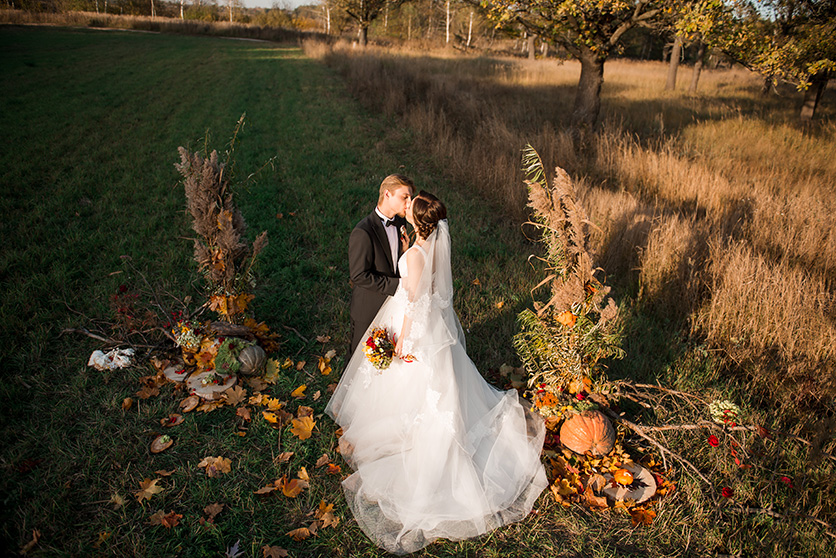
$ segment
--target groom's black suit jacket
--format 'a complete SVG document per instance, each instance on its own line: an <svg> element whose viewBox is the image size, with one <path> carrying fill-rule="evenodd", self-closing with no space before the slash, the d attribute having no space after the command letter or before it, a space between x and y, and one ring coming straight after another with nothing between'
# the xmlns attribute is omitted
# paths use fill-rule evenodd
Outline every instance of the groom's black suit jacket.
<svg viewBox="0 0 836 558"><path fill-rule="evenodd" d="M387 297L394 295L399 283L399 276L397 270L397 261L393 262L389 243L384 225L376 212L372 213L359 222L352 231L349 240L349 268L352 287L352 295L350 308L351 326L351 353L362 340L363 335ZM397 232L406 221L402 218L396 217ZM398 242L398 258L402 252L402 245Z"/></svg>

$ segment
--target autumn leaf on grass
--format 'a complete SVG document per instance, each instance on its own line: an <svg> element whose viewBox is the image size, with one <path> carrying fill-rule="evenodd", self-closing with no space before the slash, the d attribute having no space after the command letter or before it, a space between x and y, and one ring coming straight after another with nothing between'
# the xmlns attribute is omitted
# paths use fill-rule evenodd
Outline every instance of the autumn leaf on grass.
<svg viewBox="0 0 836 558"><path fill-rule="evenodd" d="M278 482L278 487L287 498L296 498L304 489L308 488L309 484L307 480L295 479L288 480L286 476L283 476Z"/></svg>
<svg viewBox="0 0 836 558"><path fill-rule="evenodd" d="M255 391L261 391L265 389L268 384L262 378L257 376L253 376L246 379L247 385Z"/></svg>
<svg viewBox="0 0 836 558"><path fill-rule="evenodd" d="M331 337L326 335L320 335L316 337L317 342L323 343L328 343L331 339Z"/></svg>
<svg viewBox="0 0 836 558"><path fill-rule="evenodd" d="M262 548L263 554L263 558L287 558L289 555L287 550L283 548L276 546L266 546L266 545Z"/></svg>
<svg viewBox="0 0 836 558"><path fill-rule="evenodd" d="M326 471L328 474L332 474L337 475L341 473L341 467L338 465L331 463L329 463Z"/></svg>
<svg viewBox="0 0 836 558"><path fill-rule="evenodd" d="M330 526L336 526L339 522L339 518L333 515L332 511L334 504L326 504L325 500L321 500L318 510L315 513L315 518L322 521L322 527L326 528Z"/></svg>
<svg viewBox="0 0 836 558"><path fill-rule="evenodd" d="M270 493L278 489L278 485L279 481L274 481L274 482L260 488L254 492L254 494L261 495Z"/></svg>
<svg viewBox="0 0 836 558"><path fill-rule="evenodd" d="M309 481L311 479L310 478L307 472L306 467L302 466L297 474L297 477L305 481Z"/></svg>
<svg viewBox="0 0 836 558"><path fill-rule="evenodd" d="M321 391L319 390L317 390L312 397L313 401L317 401L320 397L321 395Z"/></svg>
<svg viewBox="0 0 836 558"><path fill-rule="evenodd" d="M302 418L307 416L312 417L314 413L313 409L311 407L300 405L297 410L297 418Z"/></svg>
<svg viewBox="0 0 836 558"><path fill-rule="evenodd" d="M161 525L168 529L175 527L179 524L179 520L183 517L181 514L177 514L172 511L167 514L160 510L159 510L149 518L149 523L152 525Z"/></svg>
<svg viewBox="0 0 836 558"><path fill-rule="evenodd" d="M140 490L135 493L137 500L141 502L143 499L150 500L153 495L160 493L164 490L162 487L157 486L157 482L162 479L155 479L153 480L146 478L140 483Z"/></svg>
<svg viewBox="0 0 836 558"><path fill-rule="evenodd" d="M239 386L235 386L223 392L223 396L226 404L232 406L236 406L240 404L245 400L246 396L246 390Z"/></svg>
<svg viewBox="0 0 836 558"><path fill-rule="evenodd" d="M212 412L217 409L224 405L223 401L217 400L219 401L207 401L197 406L196 410L202 412L207 413Z"/></svg>
<svg viewBox="0 0 836 558"><path fill-rule="evenodd" d="M268 411L262 411L262 414L266 421L272 424L279 424L279 418L275 413Z"/></svg>
<svg viewBox="0 0 836 558"><path fill-rule="evenodd" d="M278 456L278 460L280 464L287 463L294 454L294 452L283 452Z"/></svg>
<svg viewBox="0 0 836 558"><path fill-rule="evenodd" d="M309 529L305 527L300 528L296 529L289 532L285 535L292 537L294 541L299 542L305 540L310 537L311 533Z"/></svg>
<svg viewBox="0 0 836 558"><path fill-rule="evenodd" d="M248 399L248 405L265 405L264 401L270 399L270 397L261 393L256 393Z"/></svg>
<svg viewBox="0 0 836 558"><path fill-rule="evenodd" d="M124 398L122 405L122 409L126 411L130 409L132 407L133 403L133 399L129 397L128 398Z"/></svg>
<svg viewBox="0 0 836 558"><path fill-rule="evenodd" d="M303 384L291 392L291 396L294 398L304 398L305 396L306 384Z"/></svg>
<svg viewBox="0 0 836 558"><path fill-rule="evenodd" d="M273 411L277 411L281 409L284 405L284 403L280 401L276 398L270 398L268 397L264 399L263 404L266 404L268 410Z"/></svg>
<svg viewBox="0 0 836 558"><path fill-rule="evenodd" d="M20 554L24 555L34 548L37 544L42 535L40 531L36 529L33 529L32 534L32 539L27 543L20 549Z"/></svg>
<svg viewBox="0 0 836 558"><path fill-rule="evenodd" d="M316 469L317 468L327 465L331 462L331 460L327 453L325 453L318 459L315 465Z"/></svg>
<svg viewBox="0 0 836 558"><path fill-rule="evenodd" d="M638 508L635 508L629 511L630 513L633 527L642 524L648 526L652 524L652 522L656 515L656 511Z"/></svg>
<svg viewBox="0 0 836 558"><path fill-rule="evenodd" d="M160 392L158 387L150 387L146 385L141 388L136 394L138 395L140 399L147 399L153 396L157 396Z"/></svg>
<svg viewBox="0 0 836 558"><path fill-rule="evenodd" d="M592 489L592 486L587 485L586 489L583 494L586 501L590 508L594 510L600 510L607 509L608 507L607 501L606 497L600 496L595 495Z"/></svg>
<svg viewBox="0 0 836 558"><path fill-rule="evenodd" d="M329 363L329 360L323 357L319 357L318 366L319 371L323 375L328 375L331 373L332 369Z"/></svg>
<svg viewBox="0 0 836 558"><path fill-rule="evenodd" d="M264 381L269 384L275 384L279 377L280 371L280 364L277 360L273 359L269 359L266 364L265 371L263 378Z"/></svg>
<svg viewBox="0 0 836 558"><path fill-rule="evenodd" d="M236 410L236 416L241 417L244 421L249 422L251 421L251 412L250 408L246 407L238 407Z"/></svg>
<svg viewBox="0 0 836 558"><path fill-rule="evenodd" d="M316 424L314 420L310 417L306 416L298 419L292 419L292 424L291 433L297 436L301 440L305 440L311 437L314 428Z"/></svg>
<svg viewBox="0 0 836 558"><path fill-rule="evenodd" d="M217 457L207 456L198 464L198 468L204 468L208 477L218 477L225 473L229 473L231 470L231 460L220 456Z"/></svg>
<svg viewBox="0 0 836 558"><path fill-rule="evenodd" d="M301 371L304 367L306 365L306 361L302 360L304 361L301 361L297 362L296 366L296 370Z"/></svg>
<svg viewBox="0 0 836 558"><path fill-rule="evenodd" d="M176 467L175 469L167 470L156 470L155 473L163 477L167 477L172 475L175 471L176 473Z"/></svg>
<svg viewBox="0 0 836 558"><path fill-rule="evenodd" d="M125 504L125 500L119 495L115 493L111 496L111 497L108 503L112 503L114 505L114 509L118 510L121 507Z"/></svg>
<svg viewBox="0 0 836 558"><path fill-rule="evenodd" d="M224 504L218 503L214 503L205 507L203 511L208 517L208 519L211 523L214 519L224 508Z"/></svg>

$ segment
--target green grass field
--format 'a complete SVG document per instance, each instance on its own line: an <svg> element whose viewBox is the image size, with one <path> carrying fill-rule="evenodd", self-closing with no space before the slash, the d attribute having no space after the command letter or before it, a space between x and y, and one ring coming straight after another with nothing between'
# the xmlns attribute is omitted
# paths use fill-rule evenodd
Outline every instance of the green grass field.
<svg viewBox="0 0 836 558"><path fill-rule="evenodd" d="M468 334L468 350L478 367L494 381L500 364L517 362L511 344L517 312L531 303L530 290L541 278L526 262L535 249L502 207L452 182L442 165L420 149L412 131L361 108L334 71L303 56L299 48L248 41L125 32L0 26L0 130L0 171L3 249L0 253L1 370L0 549L19 550L39 531L31 556L218 556L238 541L246 556L261 556L264 545L282 546L293 556L382 556L352 521L336 477L313 466L324 452L346 468L335 451L335 426L322 412L328 398L291 400L290 391L306 382L309 395L337 379L317 373L315 359L333 347L339 352L333 369L339 373L348 336L347 238L352 226L373 207L381 178L400 171L448 202L454 246L457 309ZM185 423L170 431L176 445L162 454L150 455L148 445L182 397L166 385L161 394L122 410L122 399L135 396L149 365L104 374L86 366L87 358L102 343L63 329L84 327L109 334L106 324L115 320L109 300L124 284L130 293L160 293L162 307L178 309L176 298L202 298L183 193L175 167L178 145L224 149L239 117L246 112L246 123L236 148L236 176L242 180L276 158L235 195L253 237L267 229L270 242L260 261L255 316L282 334L282 349L275 357L308 362L302 371L286 372L270 391L277 399L313 407L318 428L304 443L255 416L243 437L232 407L186 415ZM704 487L682 474L675 495L659 503L653 525L633 528L628 514L561 507L545 492L529 518L473 541L433 543L420 556L592 556L821 555L833 546L816 525L725 512L704 496ZM669 325L630 310L626 361L612 366L613 376L658 380L671 387L711 389L745 395L746 386L725 383L711 356L691 341L669 334ZM827 491L811 494L829 482L825 468L799 494L740 481L742 495L783 506L830 507ZM323 499L334 504L341 523L299 543L285 535L300 526ZM295 499L252 492L305 466L311 475L311 488ZM197 466L205 456L229 457L231 473L210 479ZM803 451L771 445L763 451L804 472ZM141 504L133 495L144 478L159 478L164 492ZM732 480L742 474L702 453L691 458ZM706 452L685 433L672 433L667 441L680 449ZM171 530L148 521L159 510L184 516ZM226 506L210 525L203 508L215 502ZM277 460L281 452L295 452L287 464ZM126 500L117 510L110 500L115 494ZM330 343L315 342L317 335L330 335Z"/></svg>

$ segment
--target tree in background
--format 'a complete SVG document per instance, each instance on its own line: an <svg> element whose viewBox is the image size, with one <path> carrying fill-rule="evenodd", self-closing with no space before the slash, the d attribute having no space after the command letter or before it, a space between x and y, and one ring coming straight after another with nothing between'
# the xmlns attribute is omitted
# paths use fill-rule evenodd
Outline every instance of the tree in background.
<svg viewBox="0 0 836 558"><path fill-rule="evenodd" d="M604 64L608 57L619 50L621 39L627 31L636 26L652 26L670 13L670 3L663 0L481 0L481 4L498 25L514 22L519 22L529 32L550 43L564 48L581 63L581 73L576 92L573 110L573 121L577 127L593 127L597 121L600 110L600 90L603 83Z"/></svg>
<svg viewBox="0 0 836 558"><path fill-rule="evenodd" d="M383 11L387 4L393 7L400 4L403 0L334 0L333 5L342 10L358 23L359 27L359 42L361 46L366 47L368 40L368 30L371 24Z"/></svg>
<svg viewBox="0 0 836 558"><path fill-rule="evenodd" d="M813 118L830 75L836 70L836 0L759 0L759 4L768 17L764 18L753 6L745 12L747 17L740 18L736 31L728 42L725 49L731 56L751 69L764 75L766 80L782 79L805 91L805 96L800 115L802 121L809 121Z"/></svg>

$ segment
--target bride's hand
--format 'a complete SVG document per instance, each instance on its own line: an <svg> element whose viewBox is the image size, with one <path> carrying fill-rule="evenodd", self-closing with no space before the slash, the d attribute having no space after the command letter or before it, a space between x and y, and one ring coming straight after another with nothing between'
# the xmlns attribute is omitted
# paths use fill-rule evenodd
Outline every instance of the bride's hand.
<svg viewBox="0 0 836 558"><path fill-rule="evenodd" d="M396 342L394 353L395 357L400 358L402 357L403 345L403 338L399 337Z"/></svg>
<svg viewBox="0 0 836 558"><path fill-rule="evenodd" d="M409 236L405 226L401 226L400 231L400 240L403 253L409 248Z"/></svg>

